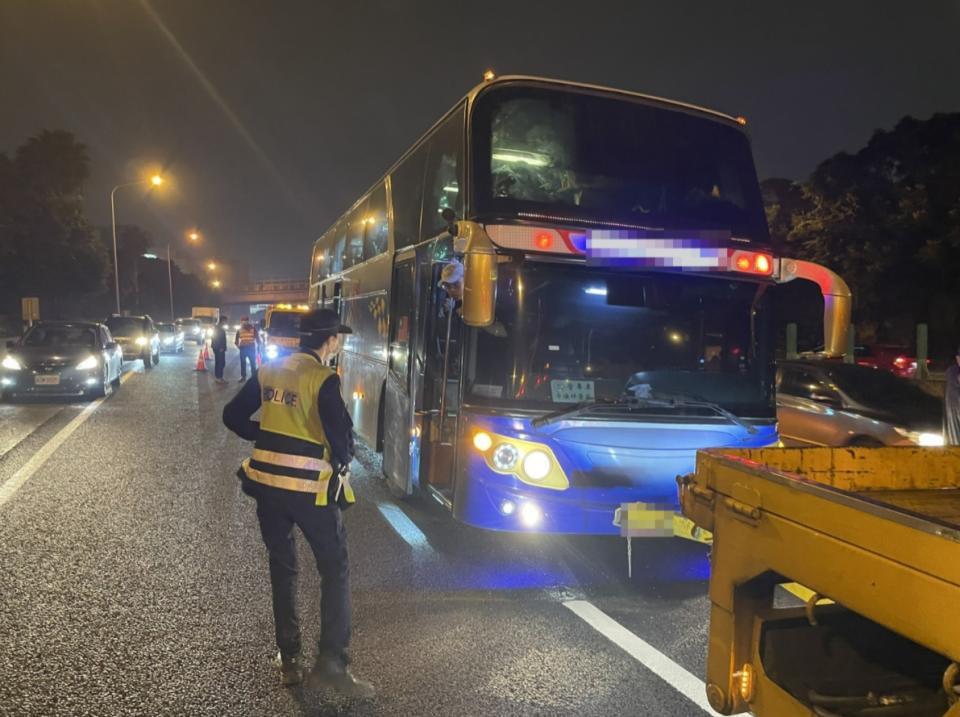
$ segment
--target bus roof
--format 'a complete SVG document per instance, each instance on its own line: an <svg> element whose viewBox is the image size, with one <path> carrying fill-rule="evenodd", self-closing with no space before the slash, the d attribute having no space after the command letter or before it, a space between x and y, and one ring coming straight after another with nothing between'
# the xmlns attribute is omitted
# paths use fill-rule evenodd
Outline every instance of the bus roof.
<svg viewBox="0 0 960 717"><path fill-rule="evenodd" d="M431 133L447 119L449 115L463 105L471 107L481 93L496 85L515 83L526 83L551 86L558 88L567 88L583 92L600 92L658 105L671 109L703 115L712 119L731 123L744 132L746 121L743 117L737 117L697 105L632 91L585 83L526 75L505 75L478 83L445 112L403 152L397 160L390 165L388 169L360 194L356 201L336 217L330 225L315 241L317 241L353 210L410 155L429 137Z"/></svg>
<svg viewBox="0 0 960 717"><path fill-rule="evenodd" d="M464 98L471 104L479 94L489 87L504 83L517 82L527 82L588 91L608 93L641 100L666 106L702 114L734 123L741 127L745 125L745 120L719 111L692 104L637 92L604 86L542 77L522 75L505 75L491 80L482 82L475 86Z"/></svg>

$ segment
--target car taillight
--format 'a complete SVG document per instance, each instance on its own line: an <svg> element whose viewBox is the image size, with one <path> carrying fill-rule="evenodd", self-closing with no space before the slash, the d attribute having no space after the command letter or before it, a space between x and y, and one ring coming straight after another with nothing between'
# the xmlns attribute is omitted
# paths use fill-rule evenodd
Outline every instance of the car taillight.
<svg viewBox="0 0 960 717"><path fill-rule="evenodd" d="M898 368L905 368L909 363L909 359L903 356L899 356L894 359L893 364Z"/></svg>

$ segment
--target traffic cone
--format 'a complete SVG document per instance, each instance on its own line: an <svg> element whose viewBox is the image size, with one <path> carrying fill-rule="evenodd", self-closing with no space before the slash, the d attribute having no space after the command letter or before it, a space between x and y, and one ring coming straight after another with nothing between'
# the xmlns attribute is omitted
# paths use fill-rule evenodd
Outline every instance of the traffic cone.
<svg viewBox="0 0 960 717"><path fill-rule="evenodd" d="M204 342L203 350L202 352L204 361L209 360L211 359L209 352L208 345Z"/></svg>
<svg viewBox="0 0 960 717"><path fill-rule="evenodd" d="M201 350L198 355L198 358L195 371L199 372L206 372L205 359L204 354L204 350Z"/></svg>

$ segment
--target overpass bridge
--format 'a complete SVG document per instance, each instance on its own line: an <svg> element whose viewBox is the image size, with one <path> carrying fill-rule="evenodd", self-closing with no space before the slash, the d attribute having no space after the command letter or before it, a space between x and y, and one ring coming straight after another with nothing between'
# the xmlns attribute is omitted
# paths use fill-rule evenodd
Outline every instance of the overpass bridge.
<svg viewBox="0 0 960 717"><path fill-rule="evenodd" d="M252 282L227 289L223 292L221 301L223 305L235 306L261 304L287 303L298 304L306 303L308 298L308 279L272 279Z"/></svg>

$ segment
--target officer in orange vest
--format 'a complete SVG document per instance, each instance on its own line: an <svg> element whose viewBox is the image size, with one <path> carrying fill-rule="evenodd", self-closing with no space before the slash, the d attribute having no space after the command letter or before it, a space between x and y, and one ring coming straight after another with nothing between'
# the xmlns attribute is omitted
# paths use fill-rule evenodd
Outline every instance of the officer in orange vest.
<svg viewBox="0 0 960 717"><path fill-rule="evenodd" d="M249 362L252 377L257 375L257 364L256 357L261 340L258 329L252 324L247 316L242 316L241 325L235 336L235 344L238 348L240 353L240 366L241 374L239 382L243 383L246 379L246 367Z"/></svg>
<svg viewBox="0 0 960 717"><path fill-rule="evenodd" d="M352 422L341 397L339 376L326 364L340 349L340 335L352 332L331 309L315 309L300 317L300 351L263 366L223 409L223 421L230 430L255 443L252 457L238 471L244 492L256 499L261 535L268 550L280 680L284 686L299 684L304 678L299 622L294 599L297 573L293 528L299 527L314 554L322 580L320 648L308 684L328 687L350 697L374 697L372 684L355 678L348 667L347 649L350 637L350 609L346 537L340 511L355 502L347 471L354 452ZM261 413L259 423L249 419L259 409Z"/></svg>

